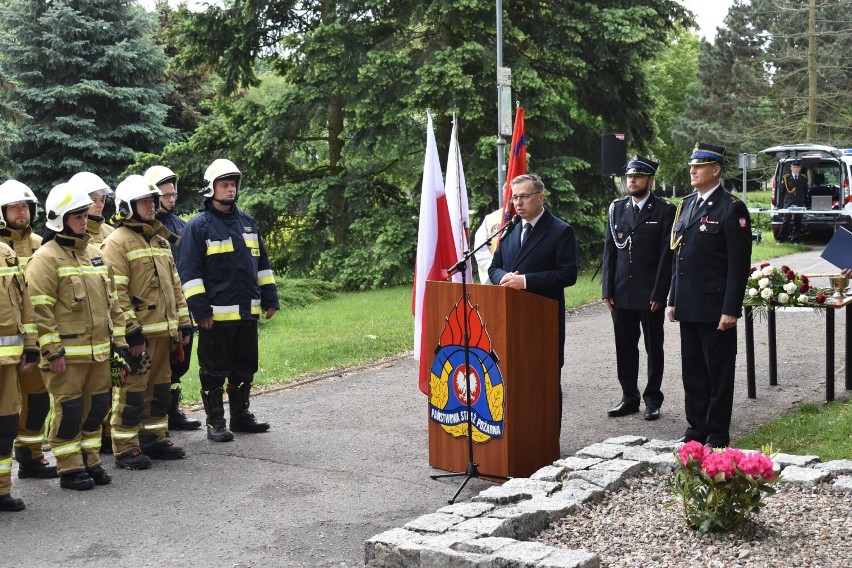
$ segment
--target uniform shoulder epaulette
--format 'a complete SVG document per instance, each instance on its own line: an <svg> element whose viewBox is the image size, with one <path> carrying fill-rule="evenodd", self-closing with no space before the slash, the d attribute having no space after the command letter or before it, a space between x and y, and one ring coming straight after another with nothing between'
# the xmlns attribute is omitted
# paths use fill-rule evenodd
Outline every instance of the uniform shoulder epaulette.
<svg viewBox="0 0 852 568"><path fill-rule="evenodd" d="M630 198L629 194L625 196L619 197L614 200L614 203L622 202Z"/></svg>
<svg viewBox="0 0 852 568"><path fill-rule="evenodd" d="M732 194L729 194L731 199L731 202L734 203L741 201L739 198Z"/></svg>

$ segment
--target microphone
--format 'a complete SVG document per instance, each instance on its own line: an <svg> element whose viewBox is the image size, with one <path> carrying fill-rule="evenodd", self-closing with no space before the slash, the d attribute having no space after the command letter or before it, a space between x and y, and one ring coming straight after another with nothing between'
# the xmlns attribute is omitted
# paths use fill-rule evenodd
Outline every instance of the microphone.
<svg viewBox="0 0 852 568"><path fill-rule="evenodd" d="M504 237L509 235L517 225L521 223L522 217L517 213L506 225L503 229L504 233L503 235Z"/></svg>

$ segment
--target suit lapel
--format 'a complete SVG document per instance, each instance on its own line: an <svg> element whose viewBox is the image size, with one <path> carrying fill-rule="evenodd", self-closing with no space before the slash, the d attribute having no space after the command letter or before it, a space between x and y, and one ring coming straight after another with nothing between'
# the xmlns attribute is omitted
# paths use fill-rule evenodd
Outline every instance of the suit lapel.
<svg viewBox="0 0 852 568"><path fill-rule="evenodd" d="M515 264L515 270L532 249L534 249L538 242L542 240L546 234L551 224L551 214L546 209L544 213L530 233L523 245L520 245L520 234L518 240L520 248L514 264Z"/></svg>

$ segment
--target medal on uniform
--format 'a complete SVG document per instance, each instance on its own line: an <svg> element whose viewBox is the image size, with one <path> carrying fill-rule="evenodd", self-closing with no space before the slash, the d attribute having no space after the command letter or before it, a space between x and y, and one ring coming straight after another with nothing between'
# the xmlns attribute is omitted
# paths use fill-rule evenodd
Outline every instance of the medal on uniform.
<svg viewBox="0 0 852 568"><path fill-rule="evenodd" d="M618 238L619 240L624 238L624 234L620 232L618 234Z"/></svg>
<svg viewBox="0 0 852 568"><path fill-rule="evenodd" d="M708 216L706 215L700 219L700 222L699 231L704 232L708 229L707 228Z"/></svg>

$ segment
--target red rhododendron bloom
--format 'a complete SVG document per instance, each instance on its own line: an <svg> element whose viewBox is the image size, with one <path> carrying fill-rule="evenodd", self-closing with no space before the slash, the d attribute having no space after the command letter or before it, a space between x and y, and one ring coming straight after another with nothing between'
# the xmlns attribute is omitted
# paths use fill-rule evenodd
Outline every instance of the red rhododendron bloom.
<svg viewBox="0 0 852 568"><path fill-rule="evenodd" d="M745 474L754 478L759 478L768 481L775 480L775 473L771 459L759 452L755 452L745 456L738 464L739 469Z"/></svg>
<svg viewBox="0 0 852 568"><path fill-rule="evenodd" d="M678 455L684 465L686 466L690 457L701 463L707 452L707 450L701 442L693 441L688 442L679 450Z"/></svg>
<svg viewBox="0 0 852 568"><path fill-rule="evenodd" d="M714 478L720 473L724 473L724 479L731 479L736 473L735 465L730 457L724 453L712 452L706 456L702 462L702 468L709 478Z"/></svg>

